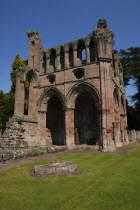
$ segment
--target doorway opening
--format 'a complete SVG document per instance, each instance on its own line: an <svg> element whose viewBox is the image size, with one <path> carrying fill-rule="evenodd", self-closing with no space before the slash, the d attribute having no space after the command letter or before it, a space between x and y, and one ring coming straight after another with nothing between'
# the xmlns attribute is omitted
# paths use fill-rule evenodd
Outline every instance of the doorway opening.
<svg viewBox="0 0 140 210"><path fill-rule="evenodd" d="M65 143L65 125L64 109L61 100L55 95L51 97L48 102L48 107L46 117L46 127L50 130L51 134L52 140L53 145L64 145Z"/></svg>

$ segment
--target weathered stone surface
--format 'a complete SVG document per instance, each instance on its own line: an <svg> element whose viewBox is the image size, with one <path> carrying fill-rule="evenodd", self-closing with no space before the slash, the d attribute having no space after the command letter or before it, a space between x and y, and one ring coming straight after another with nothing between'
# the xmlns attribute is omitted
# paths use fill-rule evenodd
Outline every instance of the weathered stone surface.
<svg viewBox="0 0 140 210"><path fill-rule="evenodd" d="M3 149L0 149L0 158L1 160L3 156L5 160L12 159L18 159L22 158L29 157L37 156L47 154L58 152L64 151L67 150L67 146L54 146L52 147L40 148L36 148L30 149L32 148L24 149L22 148L21 150L19 147L19 150L15 148L8 149L8 147Z"/></svg>
<svg viewBox="0 0 140 210"><path fill-rule="evenodd" d="M66 175L70 175L74 173L77 169L77 164L71 161L67 161L61 160L63 161L51 161L49 165L41 165L35 166L31 169L32 173L32 175L39 176L55 176Z"/></svg>
<svg viewBox="0 0 140 210"><path fill-rule="evenodd" d="M44 50L41 44L39 33L31 30L27 32L29 39L29 51L28 64L27 68L17 69L16 74L15 115L11 118L7 124L6 130L2 136L0 141L2 146L9 146L29 148L30 147L48 147L48 151L52 152L54 148L50 149L52 145L66 145L70 148L74 148L76 144L85 145L91 145L103 151L113 151L118 146L128 143L125 93L123 78L123 70L117 54L112 50L114 42L113 38L114 36L112 32L108 27L105 19L100 19L93 31L85 37L59 46ZM24 83L26 80L29 84L29 92L28 95L25 91ZM25 114L24 105L25 99L28 103L28 109ZM19 157L25 155L20 153Z"/></svg>
<svg viewBox="0 0 140 210"><path fill-rule="evenodd" d="M129 130L128 133L128 138L129 142L135 142L140 141L140 131L134 130Z"/></svg>

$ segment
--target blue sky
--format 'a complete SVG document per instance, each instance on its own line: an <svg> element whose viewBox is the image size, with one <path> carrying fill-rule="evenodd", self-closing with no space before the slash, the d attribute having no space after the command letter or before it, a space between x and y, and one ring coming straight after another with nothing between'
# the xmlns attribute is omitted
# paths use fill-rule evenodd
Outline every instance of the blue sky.
<svg viewBox="0 0 140 210"><path fill-rule="evenodd" d="M90 33L97 24L98 19L102 18L107 20L109 28L113 31L115 43L114 49L126 49L131 46L140 46L140 29L139 25L140 17L140 0L119 0L115 1L111 0L62 0L17 0L7 0L1 1L0 10L0 25L1 29L0 48L0 87L5 93L9 91L11 83L10 78L11 65L15 57L19 52L22 59L27 59L28 55L28 39L26 33L28 29L37 30L40 34L43 46L46 49L61 44L83 37ZM134 90L132 86L128 88L127 95L131 95Z"/></svg>

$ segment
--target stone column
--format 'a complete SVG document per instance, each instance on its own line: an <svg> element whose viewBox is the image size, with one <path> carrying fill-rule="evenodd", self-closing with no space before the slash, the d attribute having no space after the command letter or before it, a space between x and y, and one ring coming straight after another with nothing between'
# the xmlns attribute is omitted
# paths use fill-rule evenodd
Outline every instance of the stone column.
<svg viewBox="0 0 140 210"><path fill-rule="evenodd" d="M44 73L43 62L43 53L40 53L40 66L39 70L40 68L40 73L43 74Z"/></svg>
<svg viewBox="0 0 140 210"><path fill-rule="evenodd" d="M90 38L89 38L85 40L86 50L86 63L89 64L90 62L90 47L89 49L90 45Z"/></svg>
<svg viewBox="0 0 140 210"><path fill-rule="evenodd" d="M15 99L14 114L18 115L19 116L23 116L24 114L24 97L25 93L24 88L25 74L26 73L21 71L23 70L19 69L16 73L16 84Z"/></svg>
<svg viewBox="0 0 140 210"><path fill-rule="evenodd" d="M86 63L89 64L90 62L90 51L89 46L86 46Z"/></svg>
<svg viewBox="0 0 140 210"><path fill-rule="evenodd" d="M64 47L65 57L65 68L68 69L70 65L69 62L69 45L65 45Z"/></svg>
<svg viewBox="0 0 140 210"><path fill-rule="evenodd" d="M46 69L47 73L50 73L50 54L48 52L46 55L47 60L46 63Z"/></svg>
<svg viewBox="0 0 140 210"><path fill-rule="evenodd" d="M29 88L29 92L28 107L28 113L29 117L34 118L37 116L37 96L36 94L37 90L36 92L35 82L33 78L30 82Z"/></svg>
<svg viewBox="0 0 140 210"><path fill-rule="evenodd" d="M116 148L114 146L113 135L113 124L112 124L114 121L114 114L113 95L113 89L114 89L112 81L111 72L111 62L110 62L107 60L104 59L99 61L101 82L102 101L102 130L103 146L103 150L106 151L112 151Z"/></svg>
<svg viewBox="0 0 140 210"><path fill-rule="evenodd" d="M56 66L56 70L60 70L61 69L60 58L60 54L55 55L57 56L56 59L56 64L57 62Z"/></svg>
<svg viewBox="0 0 140 210"><path fill-rule="evenodd" d="M57 47L56 50L56 70L60 70L61 69L60 56L60 47Z"/></svg>
<svg viewBox="0 0 140 210"><path fill-rule="evenodd" d="M72 148L73 147L75 143L74 136L74 109L72 108L67 108L65 114L65 126L66 132L65 130L66 136L66 145L70 148Z"/></svg>

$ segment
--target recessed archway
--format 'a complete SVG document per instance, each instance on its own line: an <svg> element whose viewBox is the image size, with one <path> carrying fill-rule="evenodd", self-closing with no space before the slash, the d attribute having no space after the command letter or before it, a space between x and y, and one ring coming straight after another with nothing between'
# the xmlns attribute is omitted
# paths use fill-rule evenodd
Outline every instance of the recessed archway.
<svg viewBox="0 0 140 210"><path fill-rule="evenodd" d="M91 94L87 92L81 92L77 97L75 103L74 123L75 125L75 144L81 144L96 145L97 142L99 137L99 121L97 118L98 116L97 109L94 98L93 98Z"/></svg>
<svg viewBox="0 0 140 210"><path fill-rule="evenodd" d="M64 108L62 103L60 99L55 95L53 95L49 100L48 102L46 118L46 126L50 131L53 145L64 145L65 143L65 129L64 131L65 125L65 119Z"/></svg>

